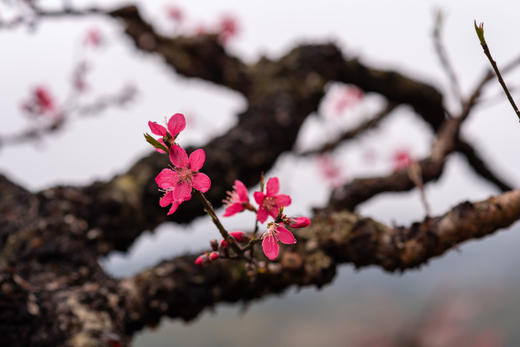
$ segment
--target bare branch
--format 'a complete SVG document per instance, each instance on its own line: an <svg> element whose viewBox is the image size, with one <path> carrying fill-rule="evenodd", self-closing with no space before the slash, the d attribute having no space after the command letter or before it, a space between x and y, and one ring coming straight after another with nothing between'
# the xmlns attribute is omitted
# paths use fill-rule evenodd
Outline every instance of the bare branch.
<svg viewBox="0 0 520 347"><path fill-rule="evenodd" d="M374 128L392 112L398 105L394 103L388 103L383 109L377 112L371 117L369 119L362 122L355 127L344 132L336 139L325 144L318 148L302 152L298 155L304 156L308 156L312 155L321 154L333 150L346 141L350 140Z"/></svg>

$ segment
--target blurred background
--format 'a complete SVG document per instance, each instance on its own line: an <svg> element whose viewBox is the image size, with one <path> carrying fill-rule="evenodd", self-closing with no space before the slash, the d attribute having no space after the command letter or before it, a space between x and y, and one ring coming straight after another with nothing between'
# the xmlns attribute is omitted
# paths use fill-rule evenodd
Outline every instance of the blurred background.
<svg viewBox="0 0 520 347"><path fill-rule="evenodd" d="M172 113L183 112L189 124L180 141L182 145L202 145L236 123L235 115L245 107L246 100L235 92L198 80L179 76L157 56L137 52L116 21L94 16L79 18L45 19L32 29L25 26L0 30L0 112L0 138L49 121L27 116L27 101L37 88L43 88L59 109L72 99L89 106L108 96L132 94L126 102L108 102L101 112L71 117L62 129L33 142L0 147L0 170L17 182L34 191L58 184L83 184L106 179L126 170L134 161L151 150L142 137L149 119L161 122ZM218 305L213 312L206 311L190 324L163 319L159 326L141 331L134 340L134 346L267 346L520 346L517 318L520 313L519 280L515 274L520 255L515 248L520 242L517 225L483 240L472 241L419 269L390 275L375 267L356 271L349 265L342 266L333 284L319 290L313 288L297 289L247 305ZM455 113L458 107L434 50L432 36L435 10L444 11L443 39L464 91L468 93L488 66L473 29L473 19L485 22L486 37L496 61L504 64L520 54L515 32L520 3L508 1L463 0L455 1L289 1L279 2L226 0L213 2L199 0L171 1L134 1L164 35L193 34L204 31L218 31L224 25L234 25L233 34L226 38L226 49L250 63L264 55L275 59L299 43L335 41L348 57L356 57L375 68L394 69L431 84L444 91L448 107ZM401 154L415 159L427 155L433 137L426 125L407 107L400 107L375 130L337 149L330 156L303 158L290 153L281 157L267 176L279 176L282 192L292 195L291 213L311 215L311 208L326 203L331 187L354 178L391 172ZM518 153L520 127L497 83L493 83L485 90L484 100L464 126L463 133L500 175L517 187L520 168ZM208 218L201 218L186 226L168 223L142 235L126 254L114 253L100 261L107 271L117 277L130 275L161 260L204 249L215 232ZM354 87L331 83L318 113L307 118L297 143L298 149L310 149L367 117L383 105L383 100L375 94L360 95ZM461 201L484 199L498 191L475 175L456 154L449 161L440 181L427 185L426 193L434 214L440 214ZM408 224L425 216L417 191L400 194L384 194L362 205L359 212L387 223ZM224 220L230 229L249 229L252 216L244 214ZM77 88L78 67L85 62L89 67L83 77L84 91L71 95L71 88ZM17 15L12 1L0 2L1 20ZM506 79L517 98L520 72L513 72ZM109 8L127 3L107 0L98 5ZM63 4L52 0L40 2L50 8ZM93 1L71 1L76 6L93 5Z"/></svg>

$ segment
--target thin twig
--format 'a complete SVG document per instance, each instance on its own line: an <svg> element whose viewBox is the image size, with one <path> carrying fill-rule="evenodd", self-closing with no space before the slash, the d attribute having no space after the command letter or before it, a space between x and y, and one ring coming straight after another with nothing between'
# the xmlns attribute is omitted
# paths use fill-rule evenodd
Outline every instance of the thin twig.
<svg viewBox="0 0 520 347"><path fill-rule="evenodd" d="M335 140L326 143L320 147L299 153L300 156L306 156L318 154L322 154L329 151L334 149L344 142L353 138L370 129L374 128L377 124L388 116L398 105L397 103L389 102L383 109L374 114L374 116L367 120L361 123L354 128L346 131L342 134Z"/></svg>
<svg viewBox="0 0 520 347"><path fill-rule="evenodd" d="M448 55L441 37L441 33L443 22L443 14L441 10L437 10L435 14L435 21L433 31L433 41L437 55L440 61L441 65L449 80L451 88L454 94L461 103L463 103L463 96L461 90L460 84L454 69L448 58Z"/></svg>
<svg viewBox="0 0 520 347"><path fill-rule="evenodd" d="M494 70L498 80L504 91L519 120L520 120L520 112L504 80L503 79L498 67L490 52L489 48L487 44L484 36L484 32L483 23L477 26L476 19L474 22L475 30L479 39L481 45L483 49L484 53L490 62L493 69Z"/></svg>
<svg viewBox="0 0 520 347"><path fill-rule="evenodd" d="M240 247L231 236L222 224L219 219L211 203L205 196L205 195L197 190L194 190L199 197L204 205L205 209L212 219L213 222L219 231L221 235L226 242L231 245L232 249L236 252L238 256L244 256L243 251Z"/></svg>

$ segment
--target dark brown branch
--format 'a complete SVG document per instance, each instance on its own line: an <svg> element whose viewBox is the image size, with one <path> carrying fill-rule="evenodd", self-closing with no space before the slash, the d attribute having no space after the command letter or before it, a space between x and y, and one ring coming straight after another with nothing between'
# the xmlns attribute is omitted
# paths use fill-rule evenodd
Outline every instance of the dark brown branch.
<svg viewBox="0 0 520 347"><path fill-rule="evenodd" d="M391 175L368 178L363 178L355 179L342 187L335 189L331 195L329 202L329 207L335 209L342 209L353 210L360 204L381 193L390 192L396 192L409 191L417 186L411 178L407 167L393 172ZM446 121L445 124L441 129L432 147L431 155L423 160L418 161L420 175L423 184L438 179L442 173L447 156L455 149L455 144L462 122L462 118L453 118Z"/></svg>
<svg viewBox="0 0 520 347"><path fill-rule="evenodd" d="M463 140L458 140L456 146L456 150L463 155L466 159L469 165L473 168L474 172L486 180L494 185L503 192L508 191L513 189L511 184L507 183L507 181L497 175L489 165L483 160L479 154L474 148L474 146Z"/></svg>
<svg viewBox="0 0 520 347"><path fill-rule="evenodd" d="M442 216L426 219L409 227L390 227L347 211L319 214L313 220L310 228L296 231L298 242L295 246L287 247L280 255L280 267L274 266L271 271L251 277L243 270L245 262L218 262L202 268L193 265L193 257L182 257L166 262L135 276L122 280L121 284L126 302L126 324L129 331L138 330L145 324L156 324L162 315L191 321L205 308L221 302L247 301L284 290L292 285L303 286L314 285L320 287L333 279L338 265L345 262L351 263L358 268L371 265L379 266L388 271L402 271L415 268L468 240L484 237L510 225L520 218L520 189L499 196L475 203L463 202Z"/></svg>

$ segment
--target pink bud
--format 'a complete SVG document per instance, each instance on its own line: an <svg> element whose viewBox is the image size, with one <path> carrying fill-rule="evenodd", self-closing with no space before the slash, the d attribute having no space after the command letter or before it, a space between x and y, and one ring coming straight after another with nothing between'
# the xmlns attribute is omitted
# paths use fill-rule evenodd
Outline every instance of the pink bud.
<svg viewBox="0 0 520 347"><path fill-rule="evenodd" d="M223 239L220 243L220 247L223 249L227 248L228 246L226 240Z"/></svg>
<svg viewBox="0 0 520 347"><path fill-rule="evenodd" d="M232 231L234 232L230 232L230 234L237 242L241 242L244 241L244 236L245 236L243 232L241 231Z"/></svg>
<svg viewBox="0 0 520 347"><path fill-rule="evenodd" d="M203 265L207 258L207 256L206 255L202 255L198 257L197 257L194 263L195 263L195 265L199 266Z"/></svg>
<svg viewBox="0 0 520 347"><path fill-rule="evenodd" d="M303 228L308 227L311 223L310 219L306 217L300 217L298 218L292 218L291 222L289 225L290 227L295 228Z"/></svg>
<svg viewBox="0 0 520 347"><path fill-rule="evenodd" d="M210 253L209 257L211 261L215 260L219 258L219 254L217 252L214 252Z"/></svg>

